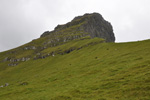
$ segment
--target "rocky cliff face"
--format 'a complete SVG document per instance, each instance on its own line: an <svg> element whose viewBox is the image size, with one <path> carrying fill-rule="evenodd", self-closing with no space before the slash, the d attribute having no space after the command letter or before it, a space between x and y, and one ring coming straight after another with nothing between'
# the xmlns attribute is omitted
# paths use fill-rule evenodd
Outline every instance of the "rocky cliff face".
<svg viewBox="0 0 150 100"><path fill-rule="evenodd" d="M97 37L105 39L106 42L113 42L115 41L115 37L113 31L113 29L110 23L103 18L100 14L96 13L91 13L93 14L86 14L82 16L75 17L72 21L66 24L62 25L58 25L53 31L49 32L50 31L45 32L40 36L43 37L47 37L45 36L53 37L55 37L53 36L60 37L56 39L58 40L67 41L73 39L71 40L78 38L86 36L90 36L92 38Z"/></svg>

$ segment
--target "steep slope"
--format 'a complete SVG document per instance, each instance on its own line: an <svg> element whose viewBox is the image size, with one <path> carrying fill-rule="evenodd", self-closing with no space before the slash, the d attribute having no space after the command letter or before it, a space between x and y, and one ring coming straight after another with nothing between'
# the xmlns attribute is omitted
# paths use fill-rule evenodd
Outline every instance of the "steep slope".
<svg viewBox="0 0 150 100"><path fill-rule="evenodd" d="M97 37L103 39L103 42L114 42L115 40L115 39L112 27L110 23L103 19L103 18L100 14L96 13L91 13L93 14L86 14L82 16L75 17L72 21L68 23L63 25L59 25L52 31L51 32L47 31L42 34L41 37L32 41L31 42L19 47L12 50L7 51L3 57L0 57L0 61L3 62L7 62L5 63L9 66L16 66L21 63L32 59L36 60L37 59L42 59L51 56L55 56L53 55L59 54L63 55L63 54L71 51L75 49L79 49L81 47L75 47L67 48L66 50L58 49L60 50L52 49L51 48L61 45L63 45L71 41L76 40L91 39Z"/></svg>
<svg viewBox="0 0 150 100"><path fill-rule="evenodd" d="M114 43L115 39L112 27L109 22L105 21L100 14L95 13L91 14L87 14L75 18L70 22L64 25L58 25L54 30L50 32L48 31L43 33L39 39L36 39L26 44L14 49L0 53L0 100L150 100L150 51L150 40L141 41L137 42L123 43Z"/></svg>
<svg viewBox="0 0 150 100"><path fill-rule="evenodd" d="M72 51L63 55L57 55L48 57L44 59L33 60L33 59L22 63L17 66L13 67L9 67L3 71L3 67L8 67L1 63L0 68L1 68L0 75L0 84L3 85L6 83L9 83L9 86L0 88L0 100L149 100L150 98L150 63L150 40L138 42L128 43L102 43L86 45L84 44L89 44L89 40L94 42L99 40L99 38L92 39L87 39L80 41L73 41L67 44L58 46L57 48L64 48L74 46L80 46L85 45L82 49Z"/></svg>

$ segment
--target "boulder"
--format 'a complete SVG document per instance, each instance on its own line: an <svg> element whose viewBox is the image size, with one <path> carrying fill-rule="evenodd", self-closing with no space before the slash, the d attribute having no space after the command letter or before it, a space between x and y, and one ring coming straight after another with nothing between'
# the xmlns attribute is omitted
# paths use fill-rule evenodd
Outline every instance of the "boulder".
<svg viewBox="0 0 150 100"><path fill-rule="evenodd" d="M10 83L5 83L4 87L5 86L6 88L9 84Z"/></svg>
<svg viewBox="0 0 150 100"><path fill-rule="evenodd" d="M11 58L10 57L6 57L3 61L5 62L6 61L10 61Z"/></svg>
<svg viewBox="0 0 150 100"><path fill-rule="evenodd" d="M0 88L3 88L5 86L1 85Z"/></svg>

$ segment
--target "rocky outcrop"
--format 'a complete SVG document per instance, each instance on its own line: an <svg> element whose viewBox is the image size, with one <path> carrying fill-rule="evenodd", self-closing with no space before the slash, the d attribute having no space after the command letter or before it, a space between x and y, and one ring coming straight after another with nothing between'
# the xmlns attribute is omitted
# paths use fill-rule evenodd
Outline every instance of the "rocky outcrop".
<svg viewBox="0 0 150 100"><path fill-rule="evenodd" d="M31 59L28 57L27 57L17 58L19 59L15 58L7 57L2 61L7 62L5 61L15 62L24 61L22 62L27 61Z"/></svg>
<svg viewBox="0 0 150 100"><path fill-rule="evenodd" d="M17 63L12 63L8 64L8 66L17 66L19 64Z"/></svg>
<svg viewBox="0 0 150 100"><path fill-rule="evenodd" d="M60 41L62 41L60 40L65 41L72 40L87 36L90 36L92 38L97 37L102 38L106 40L106 42L115 42L115 37L113 31L113 29L110 23L103 18L100 14L96 13L91 13L93 14L86 14L82 16L75 17L72 21L68 23L63 25L59 25L52 31L51 32L47 31L42 34L41 37L48 37L46 36L53 37L60 37L58 38L56 39Z"/></svg>
<svg viewBox="0 0 150 100"><path fill-rule="evenodd" d="M99 14L95 13L91 15L89 14L84 15L86 18L86 16L90 16L92 17L88 17L84 20L87 20L87 23L82 26L84 31L88 33L90 33L90 35L92 38L97 37L102 38L106 40L106 42L114 42L115 40L115 39L112 26L111 25L108 21L104 20L102 16Z"/></svg>
<svg viewBox="0 0 150 100"><path fill-rule="evenodd" d="M30 60L30 57L15 58L7 57L2 61L4 62L8 61L9 62L8 66L17 66L19 62L24 62Z"/></svg>
<svg viewBox="0 0 150 100"><path fill-rule="evenodd" d="M1 85L0 88L1 88L9 86L9 83L5 83L5 85Z"/></svg>
<svg viewBox="0 0 150 100"><path fill-rule="evenodd" d="M52 31L47 31L42 34L40 38L41 39L36 39L32 41L28 44L22 46L22 47L15 49L12 50L7 53L7 57L2 59L1 62L7 62L8 66L17 66L20 62L24 62L29 60L32 59L36 60L37 59L44 59L50 56L54 57L55 56L58 54L61 55L68 54L76 50L79 50L83 48L88 46L89 45L93 45L98 43L91 43L78 47L67 48L64 50L56 50L48 52L49 51L43 52L45 48L46 49L50 47L53 47L64 44L70 41L75 40L79 41L77 40L89 39L97 37L102 38L103 41L100 41L100 43L103 42L115 42L115 38L111 24L103 18L100 14L96 13L91 13L93 14L86 14L82 16L78 16L73 19L72 21L67 23L63 25L59 25ZM20 53L25 52L24 56ZM17 55L22 55L20 56L15 56ZM30 52L32 52L31 56L30 53Z"/></svg>
<svg viewBox="0 0 150 100"><path fill-rule="evenodd" d="M28 46L24 47L24 50L35 50L37 48L34 46Z"/></svg>
<svg viewBox="0 0 150 100"><path fill-rule="evenodd" d="M99 43L103 43L106 41L100 40L102 41L92 42L91 42L82 46L78 47L71 47L65 50L61 50L61 49L54 51L51 52L46 54L38 53L37 52L36 57L35 55L33 59L35 60L40 59L44 59L50 56L54 57L54 56L59 54L60 55L68 54L72 52L72 51L79 50L85 47L87 47L91 45L94 45Z"/></svg>

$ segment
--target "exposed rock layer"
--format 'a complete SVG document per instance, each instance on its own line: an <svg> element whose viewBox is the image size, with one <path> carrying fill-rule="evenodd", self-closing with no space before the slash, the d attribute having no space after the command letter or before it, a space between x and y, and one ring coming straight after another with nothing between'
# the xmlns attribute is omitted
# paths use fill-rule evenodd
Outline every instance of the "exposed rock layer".
<svg viewBox="0 0 150 100"><path fill-rule="evenodd" d="M52 31L51 32L47 31L42 34L41 37L51 36L55 34L60 35L61 33L61 35L66 33L71 34L83 33L85 34L79 35L78 34L79 39L81 37L88 36L88 35L92 38L97 37L102 38L106 40L106 42L113 42L115 41L115 37L113 31L113 29L110 23L103 18L100 14L96 13L91 13L93 14L86 14L82 16L75 17L72 21L68 23L63 25L59 25ZM72 39L77 38L78 37L74 35L74 37L69 38ZM64 37L62 40L65 41L67 40L68 37L66 37L66 40ZM57 40L61 40L62 39L59 39ZM67 30L69 31L66 31ZM69 32L70 30L70 33Z"/></svg>

